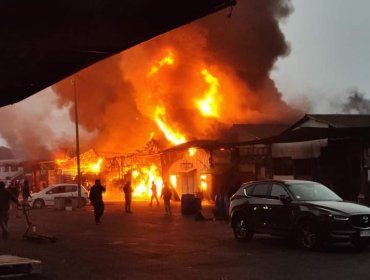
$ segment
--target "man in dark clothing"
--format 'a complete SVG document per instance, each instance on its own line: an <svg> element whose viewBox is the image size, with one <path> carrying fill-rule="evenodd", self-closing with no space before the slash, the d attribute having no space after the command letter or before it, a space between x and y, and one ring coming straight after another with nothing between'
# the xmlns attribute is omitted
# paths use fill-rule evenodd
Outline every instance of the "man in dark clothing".
<svg viewBox="0 0 370 280"><path fill-rule="evenodd" d="M18 201L19 193L19 184L15 181L13 180L9 186L8 189L11 193L13 197L15 197ZM20 216L18 212L17 202L16 204L15 202L15 207L16 217L19 218L20 218Z"/></svg>
<svg viewBox="0 0 370 280"><path fill-rule="evenodd" d="M101 184L101 182L98 178L95 182L95 184L91 187L89 195L89 198L93 206L95 219L96 224L99 224L104 212L104 204L103 200L102 195L106 190Z"/></svg>
<svg viewBox="0 0 370 280"><path fill-rule="evenodd" d="M152 206L153 199L155 199L157 202L157 206L159 206L159 203L157 195L157 187L154 181L153 180L151 189L152 193L151 199L150 203L150 206Z"/></svg>
<svg viewBox="0 0 370 280"><path fill-rule="evenodd" d="M22 188L22 197L23 199L22 204L27 205L28 205L28 198L31 198L30 188L29 187L29 183L27 179L26 181L25 179L24 184Z"/></svg>
<svg viewBox="0 0 370 280"><path fill-rule="evenodd" d="M125 196L125 212L128 213L132 213L131 209L132 191L131 185L131 181L127 181L123 188L123 189Z"/></svg>
<svg viewBox="0 0 370 280"><path fill-rule="evenodd" d="M171 216L172 214L171 208L170 201L172 197L172 192L170 188L167 183L164 183L164 186L162 190L161 197L164 201L165 210L167 215Z"/></svg>
<svg viewBox="0 0 370 280"><path fill-rule="evenodd" d="M19 203L17 199L11 194L11 192L6 189L5 188L5 183L1 181L0 184L0 226L2 230L2 238L7 240L8 236L8 225L9 213L10 201L14 201L18 205Z"/></svg>

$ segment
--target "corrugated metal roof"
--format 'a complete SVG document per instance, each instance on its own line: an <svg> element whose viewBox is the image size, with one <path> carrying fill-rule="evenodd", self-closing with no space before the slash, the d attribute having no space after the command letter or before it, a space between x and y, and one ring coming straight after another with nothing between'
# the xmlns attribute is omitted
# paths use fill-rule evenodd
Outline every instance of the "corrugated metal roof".
<svg viewBox="0 0 370 280"><path fill-rule="evenodd" d="M311 119L312 120L326 124L330 127L337 128L363 127L370 127L370 115L338 114L308 114L304 116L304 117L294 124L287 130L291 130L295 129L300 126L307 121Z"/></svg>

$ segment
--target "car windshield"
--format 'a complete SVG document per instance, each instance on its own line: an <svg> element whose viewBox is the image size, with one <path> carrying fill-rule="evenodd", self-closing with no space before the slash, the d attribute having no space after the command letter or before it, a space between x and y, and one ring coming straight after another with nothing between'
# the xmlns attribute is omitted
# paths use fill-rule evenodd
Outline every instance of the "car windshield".
<svg viewBox="0 0 370 280"><path fill-rule="evenodd" d="M312 182L291 182L293 183L288 183L289 190L290 190L296 200L313 201L342 201L342 199L336 194L328 188L318 183Z"/></svg>

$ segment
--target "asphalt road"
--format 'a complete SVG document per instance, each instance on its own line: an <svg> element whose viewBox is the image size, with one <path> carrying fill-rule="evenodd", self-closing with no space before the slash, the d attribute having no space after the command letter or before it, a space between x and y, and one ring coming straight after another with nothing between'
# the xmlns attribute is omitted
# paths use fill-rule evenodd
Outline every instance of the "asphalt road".
<svg viewBox="0 0 370 280"><path fill-rule="evenodd" d="M10 240L0 240L0 254L10 254L42 261L43 272L41 276L27 277L22 279L152 279L217 279L221 280L244 279L300 279L352 279L370 279L370 250L358 253L348 243L319 252L307 252L295 247L292 243L284 239L267 236L255 236L250 243L242 244L236 242L227 223L223 221L209 221L197 222L192 217L180 215L179 204L174 205L174 215L170 217L165 216L162 207L149 207L145 202L133 202L133 214L124 214L123 203L106 203L106 210L101 225L94 224L91 207L74 211L56 211L52 209L31 210L31 218L37 225L38 232L51 234L58 238L57 243L38 243L22 240L22 235L25 228L25 219L15 219L15 212L10 217ZM210 216L210 209L206 209L205 214Z"/></svg>

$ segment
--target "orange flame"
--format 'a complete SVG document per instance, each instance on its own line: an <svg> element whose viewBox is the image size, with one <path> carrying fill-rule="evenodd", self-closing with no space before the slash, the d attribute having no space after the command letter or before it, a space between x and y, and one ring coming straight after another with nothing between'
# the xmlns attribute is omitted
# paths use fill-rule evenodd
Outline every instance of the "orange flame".
<svg viewBox="0 0 370 280"><path fill-rule="evenodd" d="M103 161L103 159L101 158L99 158L97 163L93 164L92 165L91 163L89 168L91 172L96 174L100 173L101 169L101 165Z"/></svg>
<svg viewBox="0 0 370 280"><path fill-rule="evenodd" d="M63 169L63 171L72 175L75 176L77 175L77 164L75 159L56 159L55 161L59 168ZM81 162L80 167L82 173L90 173L99 174L101 171L101 165L104 159L100 158L99 158L97 162L84 162L86 161Z"/></svg>
<svg viewBox="0 0 370 280"><path fill-rule="evenodd" d="M166 112L165 108L161 106L157 106L155 112L155 121L158 126L164 134L167 139L172 143L176 145L178 145L186 142L186 139L184 135L183 135L179 132L169 126L166 121Z"/></svg>
<svg viewBox="0 0 370 280"><path fill-rule="evenodd" d="M153 164L149 167L144 167L139 170L137 169L133 170L132 175L133 191L132 196L135 198L147 199L151 197L152 193L151 188L152 181L157 185L157 191L158 197L161 191L163 185L162 178L159 173L157 166Z"/></svg>
<svg viewBox="0 0 370 280"><path fill-rule="evenodd" d="M200 176L200 186L202 191L208 190L207 189L208 186L207 181L207 175L204 174Z"/></svg>
<svg viewBox="0 0 370 280"><path fill-rule="evenodd" d="M191 157L194 156L195 156L195 155L197 151L197 149L193 147L194 148L190 148L189 147L188 152Z"/></svg>
<svg viewBox="0 0 370 280"><path fill-rule="evenodd" d="M177 185L177 176L175 175L170 175L170 182L174 189L176 189Z"/></svg>
<svg viewBox="0 0 370 280"><path fill-rule="evenodd" d="M67 162L69 160L67 159L57 159L55 160L58 166L59 165L60 165Z"/></svg>
<svg viewBox="0 0 370 280"><path fill-rule="evenodd" d="M220 117L219 110L220 100L220 96L218 90L219 86L219 82L217 78L210 73L207 69L202 69L201 73L204 77L206 83L210 86L208 90L204 95L203 99L196 99L195 102L196 106L199 110L202 116L205 117L211 117L218 118Z"/></svg>
<svg viewBox="0 0 370 280"><path fill-rule="evenodd" d="M147 76L150 77L156 73L165 65L172 65L174 62L173 54L170 50L168 54L168 55L162 59L156 64L158 65L152 66L152 67L149 72Z"/></svg>

